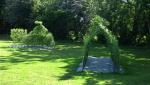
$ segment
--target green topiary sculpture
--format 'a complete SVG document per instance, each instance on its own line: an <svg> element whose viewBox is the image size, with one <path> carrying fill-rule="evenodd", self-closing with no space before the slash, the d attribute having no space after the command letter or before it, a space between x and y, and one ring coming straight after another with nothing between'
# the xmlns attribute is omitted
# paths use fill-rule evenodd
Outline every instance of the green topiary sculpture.
<svg viewBox="0 0 150 85"><path fill-rule="evenodd" d="M88 31L84 37L84 52L83 63L83 67L82 69L83 71L86 64L88 57L89 50L90 48L90 44L93 38L99 34L105 35L103 36L106 38L107 42L107 44L110 50L111 56L113 62L116 67L116 72L119 72L119 68L120 64L119 59L119 51L118 42L116 38L111 32L111 31L108 30L106 26L107 26L108 22L99 16L95 15L97 16L94 16L92 20L91 19Z"/></svg>
<svg viewBox="0 0 150 85"><path fill-rule="evenodd" d="M24 40L24 43L27 45L41 45L44 46L42 45L49 46L54 46L55 44L54 38L52 34L53 33L48 32L48 29L46 28L45 27L42 23L41 21L35 21L36 26L35 27L33 30L34 31L32 31L28 34Z"/></svg>

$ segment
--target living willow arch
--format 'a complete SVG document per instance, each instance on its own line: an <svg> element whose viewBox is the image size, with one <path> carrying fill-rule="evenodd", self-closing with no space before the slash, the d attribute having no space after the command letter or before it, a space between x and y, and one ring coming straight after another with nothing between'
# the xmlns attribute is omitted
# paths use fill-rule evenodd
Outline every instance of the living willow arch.
<svg viewBox="0 0 150 85"><path fill-rule="evenodd" d="M113 62L115 66L115 72L118 72L119 70L120 63L119 60L119 52L118 41L115 36L111 33L112 32L108 30L106 26L107 26L108 22L99 16L96 15L90 22L89 28L88 31L84 37L84 53L83 62L83 66L82 71L83 71L87 61L88 57L89 50L90 48L90 44L93 39L96 35L100 34L104 35L105 39L106 37L107 44L109 48L111 53L111 57Z"/></svg>

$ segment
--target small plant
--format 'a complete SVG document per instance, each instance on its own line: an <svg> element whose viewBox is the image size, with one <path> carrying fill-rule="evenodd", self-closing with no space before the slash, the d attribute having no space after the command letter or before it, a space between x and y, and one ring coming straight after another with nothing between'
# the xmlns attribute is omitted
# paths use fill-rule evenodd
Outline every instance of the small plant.
<svg viewBox="0 0 150 85"><path fill-rule="evenodd" d="M15 29L11 29L11 35L10 36L13 41L13 42L17 43L21 43L26 35L27 35L27 30L26 29L18 28L13 28Z"/></svg>
<svg viewBox="0 0 150 85"><path fill-rule="evenodd" d="M33 30L34 31L32 31L25 37L24 42L26 45L39 45L54 46L55 44L54 38L52 34L53 33L48 32L48 30L49 29L45 28L44 24L43 26L41 21L35 21L36 26L37 25Z"/></svg>

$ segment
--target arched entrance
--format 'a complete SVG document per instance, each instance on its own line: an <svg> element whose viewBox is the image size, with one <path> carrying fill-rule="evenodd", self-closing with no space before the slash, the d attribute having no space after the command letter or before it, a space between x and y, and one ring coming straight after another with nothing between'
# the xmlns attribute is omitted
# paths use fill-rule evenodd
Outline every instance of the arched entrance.
<svg viewBox="0 0 150 85"><path fill-rule="evenodd" d="M119 72L120 67L119 56L119 51L118 42L116 38L111 32L111 31L108 30L106 26L107 26L107 21L102 18L101 17L96 15L90 22L89 28L88 31L84 37L84 51L83 64L82 71L83 71L87 62L89 54L90 44L92 42L93 38L99 34L104 35L104 36L106 39L107 44L111 54L111 58L113 62L113 63L115 66L115 72Z"/></svg>

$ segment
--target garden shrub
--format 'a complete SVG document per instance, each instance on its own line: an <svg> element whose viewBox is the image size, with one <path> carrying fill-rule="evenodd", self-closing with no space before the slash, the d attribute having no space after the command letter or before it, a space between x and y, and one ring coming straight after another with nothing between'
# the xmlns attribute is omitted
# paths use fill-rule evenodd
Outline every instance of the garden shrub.
<svg viewBox="0 0 150 85"><path fill-rule="evenodd" d="M18 28L13 28L15 29L11 29L11 35L10 36L13 41L13 42L17 43L21 43L24 38L27 34L27 30L26 29Z"/></svg>
<svg viewBox="0 0 150 85"><path fill-rule="evenodd" d="M35 27L33 30L34 31L32 31L25 37L24 42L26 45L40 45L44 46L42 45L50 46L54 46L55 40L54 42L54 37L53 37L52 33L48 32L48 29L46 28L45 27L42 23L41 21L35 21L36 26Z"/></svg>

